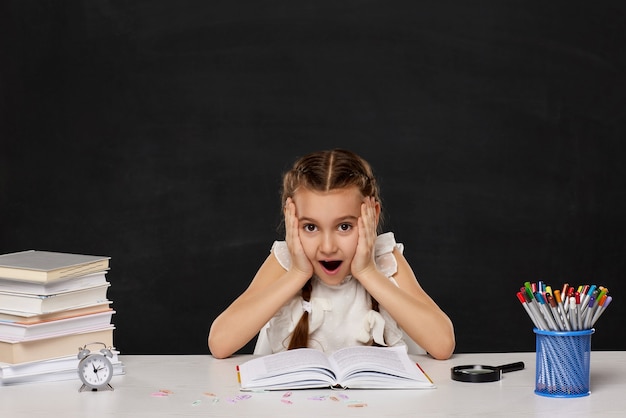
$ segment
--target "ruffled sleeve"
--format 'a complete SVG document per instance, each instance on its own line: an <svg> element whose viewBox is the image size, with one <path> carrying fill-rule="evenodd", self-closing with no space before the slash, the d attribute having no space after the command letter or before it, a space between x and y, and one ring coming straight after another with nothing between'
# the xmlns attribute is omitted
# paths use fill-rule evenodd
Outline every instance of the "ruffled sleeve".
<svg viewBox="0 0 626 418"><path fill-rule="evenodd" d="M291 266L291 257L286 241L275 241L272 246L271 251L274 255L279 263L285 270L289 270Z"/></svg>
<svg viewBox="0 0 626 418"><path fill-rule="evenodd" d="M379 270L386 276L390 278L397 272L397 262L393 252L394 248L396 248L403 253L404 245L396 243L394 234L391 231L377 236L375 243L375 262Z"/></svg>

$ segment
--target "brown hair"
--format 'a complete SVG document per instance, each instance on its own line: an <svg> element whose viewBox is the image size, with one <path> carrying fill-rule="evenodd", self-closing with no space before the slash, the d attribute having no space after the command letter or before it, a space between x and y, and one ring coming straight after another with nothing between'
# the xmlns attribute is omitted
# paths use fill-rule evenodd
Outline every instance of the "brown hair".
<svg viewBox="0 0 626 418"><path fill-rule="evenodd" d="M322 151L309 154L297 160L291 169L283 175L283 188L281 196L283 206L288 198L292 197L297 189L303 187L310 190L322 192L354 186L358 188L365 197L373 197L380 203L379 189L371 167L368 162L353 152L340 149L335 149L328 151Z"/></svg>
<svg viewBox="0 0 626 418"><path fill-rule="evenodd" d="M370 165L367 161L351 151L339 149L315 152L302 157L295 162L291 169L284 174L281 198L283 206L289 197L293 197L295 192L300 188L305 188L313 191L326 192L337 189L356 186L364 197L374 197L380 205L380 197L379 188ZM309 313L304 311L292 334L287 350L308 347L309 331ZM304 301L310 301L312 289L312 283L310 278L302 289L301 294ZM372 309L378 311L378 302L372 297Z"/></svg>

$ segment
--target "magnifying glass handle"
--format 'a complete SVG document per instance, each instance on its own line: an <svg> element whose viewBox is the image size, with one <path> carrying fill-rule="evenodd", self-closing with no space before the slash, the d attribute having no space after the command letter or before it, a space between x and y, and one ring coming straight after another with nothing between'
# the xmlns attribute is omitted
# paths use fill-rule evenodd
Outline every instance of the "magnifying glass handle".
<svg viewBox="0 0 626 418"><path fill-rule="evenodd" d="M502 371L502 373L503 373L516 371L524 369L525 365L524 362L517 362L504 365L503 365L496 367Z"/></svg>

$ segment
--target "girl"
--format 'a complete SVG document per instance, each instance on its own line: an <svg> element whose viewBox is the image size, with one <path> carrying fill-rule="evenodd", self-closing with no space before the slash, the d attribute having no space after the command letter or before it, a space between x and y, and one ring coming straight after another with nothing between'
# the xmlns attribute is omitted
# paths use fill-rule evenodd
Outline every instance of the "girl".
<svg viewBox="0 0 626 418"><path fill-rule="evenodd" d="M374 345L391 346L414 342L436 359L448 359L455 347L454 328L449 318L422 289L408 263L402 254L403 246L396 243L392 233L377 235L381 209L378 187L369 164L354 153L344 150L314 152L298 160L283 178L282 201L284 205L285 241L275 242L269 255L246 290L212 323L208 338L209 349L215 358L224 358L230 356L259 334L255 354L264 354L302 347L313 347L329 353L349 345Z"/></svg>

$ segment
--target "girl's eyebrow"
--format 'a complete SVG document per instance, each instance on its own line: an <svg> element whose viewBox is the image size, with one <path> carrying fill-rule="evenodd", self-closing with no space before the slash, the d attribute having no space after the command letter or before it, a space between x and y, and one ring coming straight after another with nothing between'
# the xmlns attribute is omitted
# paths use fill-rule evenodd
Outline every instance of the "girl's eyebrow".
<svg viewBox="0 0 626 418"><path fill-rule="evenodd" d="M343 222L348 221L356 222L358 219L358 217L350 215L346 216L342 218L340 218L336 221L339 223Z"/></svg>
<svg viewBox="0 0 626 418"><path fill-rule="evenodd" d="M359 219L357 216L350 215L346 215L346 216L338 218L333 222L337 223L337 224L348 221L355 222ZM320 223L316 220L308 217L303 217L298 219L299 222L306 222L314 224Z"/></svg>

